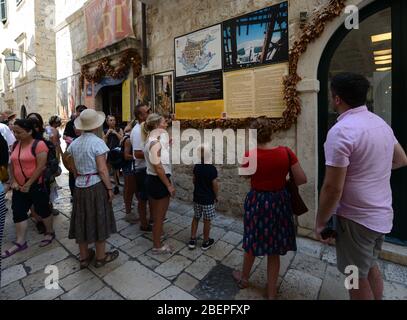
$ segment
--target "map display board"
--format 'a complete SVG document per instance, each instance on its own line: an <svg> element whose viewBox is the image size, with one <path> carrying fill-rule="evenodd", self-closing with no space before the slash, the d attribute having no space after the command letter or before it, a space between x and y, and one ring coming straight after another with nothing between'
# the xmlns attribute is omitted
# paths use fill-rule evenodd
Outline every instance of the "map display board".
<svg viewBox="0 0 407 320"><path fill-rule="evenodd" d="M258 66L264 64L279 63L288 61L288 2L284 2L279 4L269 7L235 18L223 22L224 71L227 71Z"/></svg>
<svg viewBox="0 0 407 320"><path fill-rule="evenodd" d="M225 100L225 108L227 117L234 118L256 117L263 116L277 118L281 117L286 108L286 104L283 95L284 86L283 83L283 77L288 74L288 63L282 63L260 68L230 72L224 74Z"/></svg>
<svg viewBox="0 0 407 320"><path fill-rule="evenodd" d="M176 77L180 77L218 70L222 69L222 31L221 24L220 24L197 31L174 39L175 53Z"/></svg>

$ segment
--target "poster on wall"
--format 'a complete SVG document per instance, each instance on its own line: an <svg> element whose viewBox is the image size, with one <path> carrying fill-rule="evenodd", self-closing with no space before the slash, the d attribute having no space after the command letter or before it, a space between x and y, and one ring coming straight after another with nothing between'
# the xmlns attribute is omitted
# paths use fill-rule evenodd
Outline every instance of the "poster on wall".
<svg viewBox="0 0 407 320"><path fill-rule="evenodd" d="M87 46L87 52L91 53L117 42L127 37L134 35L133 29L132 8L132 0L111 0L107 1L91 0L84 9L84 14L86 23L87 37L88 41Z"/></svg>
<svg viewBox="0 0 407 320"><path fill-rule="evenodd" d="M284 76L288 74L288 63L281 63L259 68L229 72L224 74L225 97L225 108L227 117L234 118L239 118L265 116L275 118L281 118L286 108L283 92L284 90L283 80Z"/></svg>
<svg viewBox="0 0 407 320"><path fill-rule="evenodd" d="M180 37L175 38L175 53L176 77L180 77L218 70L222 69L222 31L221 24L220 24L197 31L191 33Z"/></svg>
<svg viewBox="0 0 407 320"><path fill-rule="evenodd" d="M175 93L175 111L177 119L195 119L216 118L220 118L224 112L223 89L223 74L221 70L208 73L176 78Z"/></svg>
<svg viewBox="0 0 407 320"><path fill-rule="evenodd" d="M160 73L154 75L154 112L158 113L165 116L171 116L174 112L174 98L173 91L174 93L173 74L173 70L168 72Z"/></svg>
<svg viewBox="0 0 407 320"><path fill-rule="evenodd" d="M136 79L135 84L136 99L135 104L137 105L142 103L148 105L149 107L153 107L152 100L152 77L151 75L147 75L145 76L141 76Z"/></svg>
<svg viewBox="0 0 407 320"><path fill-rule="evenodd" d="M279 4L269 7L235 18L223 22L224 71L227 71L258 66L264 64L278 63L288 61L288 2L284 2Z"/></svg>

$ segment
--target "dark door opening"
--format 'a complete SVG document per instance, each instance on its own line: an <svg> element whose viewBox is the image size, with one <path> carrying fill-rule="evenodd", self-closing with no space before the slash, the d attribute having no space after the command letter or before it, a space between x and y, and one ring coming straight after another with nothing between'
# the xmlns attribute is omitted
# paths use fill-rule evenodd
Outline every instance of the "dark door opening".
<svg viewBox="0 0 407 320"><path fill-rule="evenodd" d="M318 73L321 88L318 99L318 110L319 172L318 181L320 189L324 178L325 162L323 145L325 141L328 130L335 124L337 116L330 106L330 98L329 81L336 73L344 71L351 71L360 73L366 76L372 84L367 104L371 111L379 115L391 126L400 144L407 149L407 129L405 125L407 118L407 110L404 106L407 96L407 62L405 58L407 54L407 20L402 18L407 15L407 1L397 0L378 0L363 8L360 12L360 24L359 29L348 30L342 25L331 38L326 47L320 61ZM393 207L394 211L393 230L385 240L407 245L407 199L405 192L407 181L407 167L393 172L391 180L393 195Z"/></svg>
<svg viewBox="0 0 407 320"><path fill-rule="evenodd" d="M98 94L102 95L102 111L107 115L105 116L111 115L115 116L118 125L121 127L123 126L122 117L122 84L103 87Z"/></svg>

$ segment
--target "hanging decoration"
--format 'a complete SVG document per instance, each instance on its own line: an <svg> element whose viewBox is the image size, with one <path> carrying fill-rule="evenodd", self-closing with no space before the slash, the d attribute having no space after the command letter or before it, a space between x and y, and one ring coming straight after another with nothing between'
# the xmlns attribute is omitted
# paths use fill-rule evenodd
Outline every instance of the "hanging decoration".
<svg viewBox="0 0 407 320"><path fill-rule="evenodd" d="M297 88L297 84L301 81L301 77L297 73L298 62L302 54L306 51L309 44L319 38L328 23L340 15L345 6L346 0L330 0L328 4L323 8L315 13L314 18L303 26L300 31L300 35L293 45L289 52L289 74L284 79L284 97L287 107L283 114L283 118L269 118L269 120L274 132L284 130L290 129L292 125L296 123L298 117L301 112L301 104ZM242 119L211 119L203 120L201 119L181 120L181 128L194 128L198 129L211 128L230 128L235 129L248 127L253 118L246 118Z"/></svg>
<svg viewBox="0 0 407 320"><path fill-rule="evenodd" d="M85 79L89 82L94 83L99 83L103 77L110 77L114 79L119 79L124 77L127 73L130 68L133 68L134 79L140 75L142 66L142 61L140 55L134 50L128 50L123 52L116 67L114 67L110 64L112 59L107 57L100 60L97 64L95 71L91 72L89 71L90 67L87 65L82 66L81 70L80 85L81 89L84 89Z"/></svg>

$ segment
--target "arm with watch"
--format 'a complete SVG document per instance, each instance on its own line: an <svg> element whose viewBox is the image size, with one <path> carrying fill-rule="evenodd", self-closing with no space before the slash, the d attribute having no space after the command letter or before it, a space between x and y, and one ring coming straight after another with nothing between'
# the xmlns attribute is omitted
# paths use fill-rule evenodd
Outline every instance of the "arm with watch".
<svg viewBox="0 0 407 320"><path fill-rule="evenodd" d="M105 186L108 191L109 198L109 202L112 202L114 196L113 192L113 188L111 183L109 174L107 166L106 154L103 154L96 157L96 161L97 169L99 175L105 185Z"/></svg>

